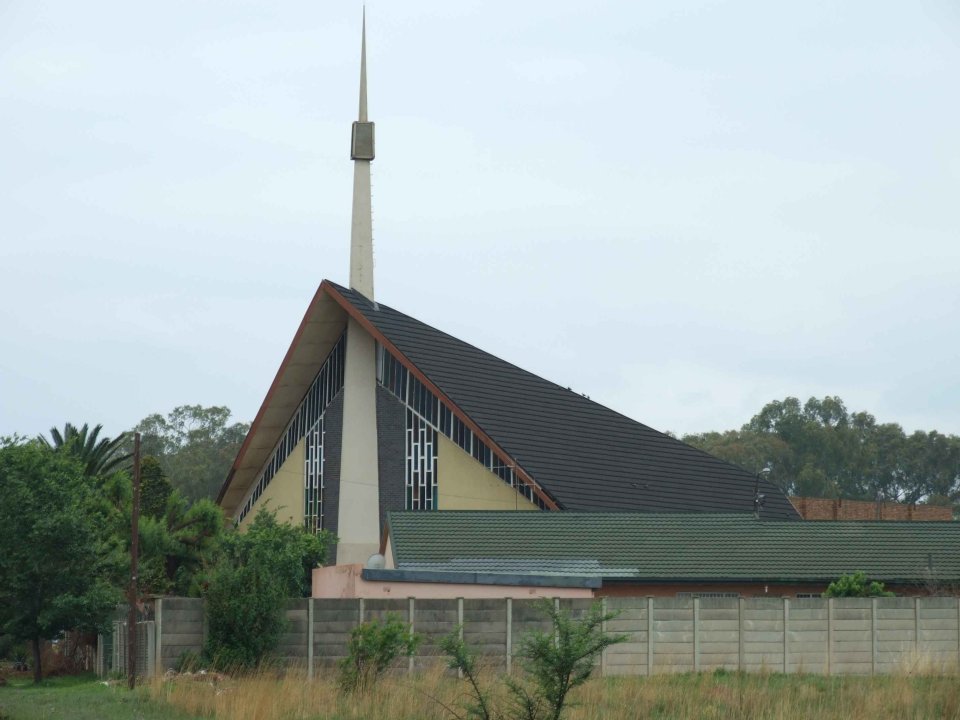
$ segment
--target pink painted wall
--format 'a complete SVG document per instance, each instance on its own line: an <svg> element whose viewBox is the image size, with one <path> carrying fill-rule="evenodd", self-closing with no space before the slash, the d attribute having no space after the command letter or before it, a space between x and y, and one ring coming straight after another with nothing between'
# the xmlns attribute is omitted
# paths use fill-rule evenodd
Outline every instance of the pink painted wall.
<svg viewBox="0 0 960 720"><path fill-rule="evenodd" d="M544 598L593 598L593 591L589 588L544 587L493 585L367 581L361 577L363 564L350 564L313 569L312 584L312 598L363 598L374 599L415 597L419 599L453 599L457 598L496 599L509 597L517 599Z"/></svg>

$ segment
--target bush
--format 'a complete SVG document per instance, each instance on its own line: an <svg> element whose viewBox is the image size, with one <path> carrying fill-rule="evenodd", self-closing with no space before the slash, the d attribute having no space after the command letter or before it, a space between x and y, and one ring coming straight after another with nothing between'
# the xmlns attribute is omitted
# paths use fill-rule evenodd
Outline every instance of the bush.
<svg viewBox="0 0 960 720"><path fill-rule="evenodd" d="M843 575L829 585L823 596L828 598L851 597L893 597L895 593L886 591L883 582L869 581L864 571L858 571L849 575Z"/></svg>
<svg viewBox="0 0 960 720"><path fill-rule="evenodd" d="M309 587L309 570L323 562L328 544L333 538L327 533L312 534L302 528L277 522L275 514L261 509L245 532L236 531L227 533L223 536L217 562L212 572L205 592L208 620L208 639L205 652L216 667L228 669L248 669L261 663L276 646L285 627L284 610L287 598L304 594Z"/></svg>
<svg viewBox="0 0 960 720"><path fill-rule="evenodd" d="M481 688L477 678L476 656L460 637L460 627L444 639L441 646L449 658L449 667L458 670L470 684L473 700L466 708L469 717L489 720L506 717L518 720L559 720L567 704L569 693L588 679L600 654L605 648L625 640L626 636L607 633L603 628L603 623L616 617L616 613L603 613L600 603L594 603L584 618L576 620L566 611L555 606L553 602L545 600L540 603L540 609L550 619L551 631L547 633L537 631L529 633L521 642L518 656L527 676L524 681L509 677L505 678L512 705L505 714L493 708L489 697Z"/></svg>
<svg viewBox="0 0 960 720"><path fill-rule="evenodd" d="M402 656L413 656L423 637L412 633L408 624L403 622L398 615L390 612L382 623L376 620L360 624L352 630L348 648L348 656L339 662L339 675L338 682L342 690L349 692L362 691L372 686L396 658Z"/></svg>

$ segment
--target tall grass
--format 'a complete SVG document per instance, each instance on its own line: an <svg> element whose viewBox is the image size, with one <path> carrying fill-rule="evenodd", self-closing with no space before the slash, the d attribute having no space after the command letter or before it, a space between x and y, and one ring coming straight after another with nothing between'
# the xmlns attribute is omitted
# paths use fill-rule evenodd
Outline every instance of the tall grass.
<svg viewBox="0 0 960 720"><path fill-rule="evenodd" d="M943 718L960 720L960 677L953 675L921 675L904 673L874 677L827 677L808 675L748 674L719 672L593 679L575 693L568 715L569 720L614 720L630 718L668 718L682 720L753 718L776 719L859 720ZM332 670L309 682L302 672L275 673L266 671L235 678L212 678L208 676L182 676L153 682L150 694L184 712L219 720L340 720L349 718L404 720L455 717L445 706L465 717L461 706L466 688L440 667L416 675L392 675L363 695L343 695L338 691ZM495 677L487 675L488 686L496 686Z"/></svg>

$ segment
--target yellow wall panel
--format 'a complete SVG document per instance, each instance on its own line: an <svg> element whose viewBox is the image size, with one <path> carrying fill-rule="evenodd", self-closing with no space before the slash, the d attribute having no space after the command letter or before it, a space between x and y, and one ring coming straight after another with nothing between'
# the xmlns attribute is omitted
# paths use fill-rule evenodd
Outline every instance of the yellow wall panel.
<svg viewBox="0 0 960 720"><path fill-rule="evenodd" d="M438 510L538 510L537 506L526 499L446 437L438 432Z"/></svg>
<svg viewBox="0 0 960 720"><path fill-rule="evenodd" d="M240 524L240 529L245 529L252 522L255 515L265 507L276 511L277 521L302 525L304 521L304 486L305 440L301 440L286 459L258 500Z"/></svg>

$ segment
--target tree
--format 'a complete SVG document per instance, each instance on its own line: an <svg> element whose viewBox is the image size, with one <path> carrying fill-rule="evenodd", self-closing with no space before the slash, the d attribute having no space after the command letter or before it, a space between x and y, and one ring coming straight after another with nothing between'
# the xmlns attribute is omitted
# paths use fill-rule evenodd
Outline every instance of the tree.
<svg viewBox="0 0 960 720"><path fill-rule="evenodd" d="M103 426L98 424L91 431L86 423L79 429L67 422L62 433L55 427L50 430L52 441L48 441L42 434L38 439L48 448L74 456L83 466L85 474L89 476L105 475L120 468L133 455L122 452L122 445L126 439L124 434L112 439L106 437L98 438Z"/></svg>
<svg viewBox="0 0 960 720"><path fill-rule="evenodd" d="M606 633L604 623L616 617L617 613L605 613L598 601L580 618L574 618L569 611L554 605L553 601L541 600L539 608L549 619L551 627L549 632L534 631L527 634L521 642L518 656L533 685L508 677L504 679L511 697L512 707L508 717L524 720L560 720L567 703L570 692L585 682L593 672L596 660L607 647L625 641L627 636ZM488 695L482 689L478 680L476 654L468 648L460 636L458 628L442 640L441 647L447 656L449 668L458 670L470 685L472 701L467 707L468 717L490 720L506 716L494 708Z"/></svg>
<svg viewBox="0 0 960 720"><path fill-rule="evenodd" d="M218 666L229 668L248 668L256 666L275 648L285 624L284 605L288 597L308 595L310 579L307 571L323 563L328 545L333 539L327 531L313 534L300 527L277 522L275 514L264 509L257 513L246 531L233 530L223 534L219 556L204 594L207 603L208 625L207 653Z"/></svg>
<svg viewBox="0 0 960 720"><path fill-rule="evenodd" d="M228 408L216 406L186 405L177 407L166 416L154 414L143 419L133 430L141 432L143 453L156 457L170 482L190 500L215 497L249 429L249 423L229 423L231 413Z"/></svg>
<svg viewBox="0 0 960 720"><path fill-rule="evenodd" d="M684 441L753 472L768 468L770 478L789 494L824 497L952 504L960 500L960 437L919 431L907 437L902 427L894 423L880 423L868 412L849 412L840 398L828 396L821 399L811 398L805 403L791 397L769 403L739 430L686 435Z"/></svg>
<svg viewBox="0 0 960 720"><path fill-rule="evenodd" d="M110 512L109 506L104 504L87 476L87 467L71 453L57 452L40 441L27 442L0 439L0 549L0 632L31 644L34 661L34 682L42 680L40 646L41 640L54 638L67 629L97 630L103 627L121 596L116 581L122 572L116 546L103 526L103 514Z"/></svg>
<svg viewBox="0 0 960 720"><path fill-rule="evenodd" d="M142 593L193 596L199 594L199 583L212 558L225 523L222 509L210 500L203 499L191 504L177 490L171 490L167 496L163 514L144 514L140 520L140 584Z"/></svg>
<svg viewBox="0 0 960 720"><path fill-rule="evenodd" d="M166 513L168 500L174 489L165 474L159 461L155 457L148 455L141 459L141 482L140 509L142 517L162 518Z"/></svg>

